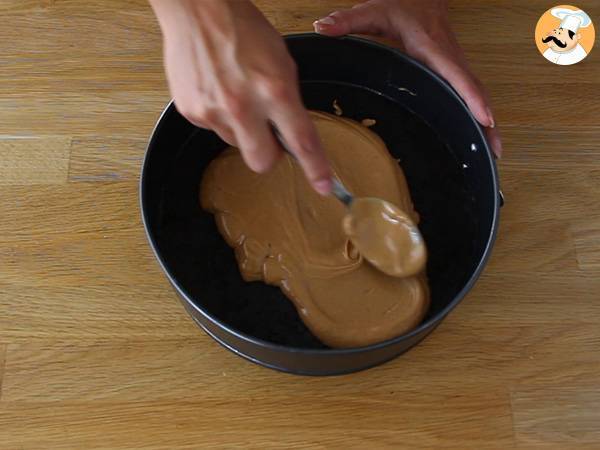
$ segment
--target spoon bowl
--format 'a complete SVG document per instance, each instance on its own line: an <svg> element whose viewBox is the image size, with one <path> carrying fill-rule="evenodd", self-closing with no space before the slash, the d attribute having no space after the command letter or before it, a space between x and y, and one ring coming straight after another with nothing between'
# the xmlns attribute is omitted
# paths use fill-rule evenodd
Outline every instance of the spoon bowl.
<svg viewBox="0 0 600 450"><path fill-rule="evenodd" d="M406 277L416 275L424 269L428 257L424 240L416 224L408 214L391 203L378 198L360 197L354 199L349 205L348 212L343 221L344 230L360 254L379 270L391 276L398 277Z"/></svg>

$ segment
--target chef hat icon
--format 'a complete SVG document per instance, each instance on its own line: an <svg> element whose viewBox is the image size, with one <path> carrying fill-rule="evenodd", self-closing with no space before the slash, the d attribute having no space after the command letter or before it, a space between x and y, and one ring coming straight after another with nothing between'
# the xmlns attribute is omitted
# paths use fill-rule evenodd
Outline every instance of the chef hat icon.
<svg viewBox="0 0 600 450"><path fill-rule="evenodd" d="M579 28L583 28L588 27L591 23L591 19L584 11L580 10L573 10L566 8L554 8L551 10L551 14L561 20L560 28L572 31L573 33L577 32Z"/></svg>

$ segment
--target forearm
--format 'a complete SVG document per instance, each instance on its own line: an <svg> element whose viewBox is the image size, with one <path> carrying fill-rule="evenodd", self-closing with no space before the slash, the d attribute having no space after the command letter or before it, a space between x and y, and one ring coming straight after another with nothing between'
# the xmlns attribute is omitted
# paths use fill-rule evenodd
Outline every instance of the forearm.
<svg viewBox="0 0 600 450"><path fill-rule="evenodd" d="M229 0L148 0L157 18L162 31L165 36L170 35L177 30L181 31L183 25L191 22L201 30L204 29L211 30L211 32L231 28L232 16L231 5Z"/></svg>

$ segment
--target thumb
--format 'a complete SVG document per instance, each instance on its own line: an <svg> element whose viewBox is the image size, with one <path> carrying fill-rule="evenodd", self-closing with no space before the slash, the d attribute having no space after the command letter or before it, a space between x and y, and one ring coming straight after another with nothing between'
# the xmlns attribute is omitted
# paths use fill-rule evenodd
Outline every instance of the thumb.
<svg viewBox="0 0 600 450"><path fill-rule="evenodd" d="M313 23L313 27L317 33L330 36L339 36L349 34L362 34L377 35L381 33L381 28L378 23L377 19L377 15L373 13L372 8L364 8L363 5L358 5L352 9L336 11L325 17L318 20Z"/></svg>

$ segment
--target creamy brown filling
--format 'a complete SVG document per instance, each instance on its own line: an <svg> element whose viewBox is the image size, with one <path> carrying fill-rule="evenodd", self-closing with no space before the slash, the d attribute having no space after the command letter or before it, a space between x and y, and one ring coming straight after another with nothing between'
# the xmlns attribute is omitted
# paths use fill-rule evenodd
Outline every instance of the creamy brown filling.
<svg viewBox="0 0 600 450"><path fill-rule="evenodd" d="M296 162L286 154L269 174L259 175L248 170L236 148L229 148L211 162L204 175L201 187L201 203L203 208L213 213L219 230L229 245L234 248L241 274L246 281L262 281L279 287L294 304L301 318L315 336L331 347L355 347L371 344L406 333L418 325L429 307L429 293L424 271L402 278L386 275L365 261L343 231L342 222L347 213L345 206L333 197L321 197L313 191ZM379 197L395 205L411 221L418 224L418 216L413 207L405 178L401 169L379 137L367 128L351 120L320 112L310 112L325 149L337 175L356 197Z"/></svg>

